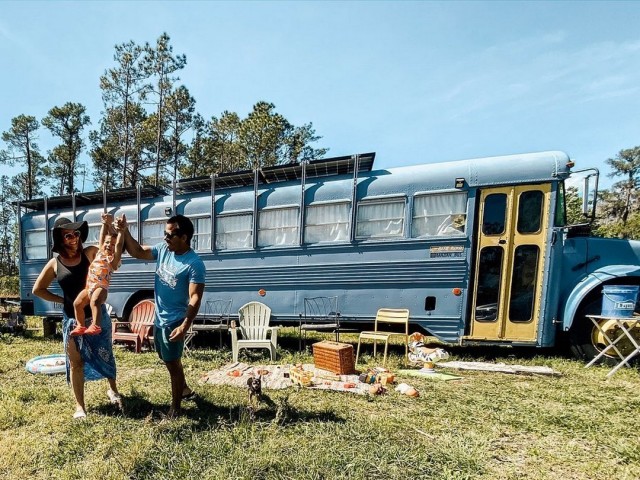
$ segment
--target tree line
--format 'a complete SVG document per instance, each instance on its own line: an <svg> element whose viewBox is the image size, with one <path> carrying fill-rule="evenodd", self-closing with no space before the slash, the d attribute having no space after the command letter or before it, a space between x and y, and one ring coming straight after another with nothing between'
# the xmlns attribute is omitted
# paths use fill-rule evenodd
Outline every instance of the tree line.
<svg viewBox="0 0 640 480"><path fill-rule="evenodd" d="M154 44L139 45L132 41L116 45L112 65L98 78L104 108L94 130L86 131L93 124L83 104L71 102L52 107L41 121L32 115L22 114L12 119L10 128L1 135L6 148L0 150L0 164L20 167L22 171L14 176L0 175L0 274L13 274L16 270L16 213L12 203L42 197L47 190L53 195L62 195L84 190L84 178L90 170L95 190L133 187L138 183L167 186L175 179L188 178L322 158L329 149L312 147L321 137L316 134L311 122L297 127L276 111L275 105L266 101L258 101L246 117L227 110L207 120L196 110L196 101L177 74L187 66L186 54L174 54L169 35L163 33ZM40 128L46 128L58 144L43 155L38 145ZM90 166L80 162L82 152L89 154ZM83 179L82 189L76 184L81 175Z"/></svg>
<svg viewBox="0 0 640 480"><path fill-rule="evenodd" d="M265 101L258 101L245 118L228 110L207 120L196 110L196 101L178 75L188 62L185 54L175 54L168 35L164 32L154 44L139 45L132 41L115 46L113 65L98 79L104 108L94 130L86 131L93 124L82 104L71 102L52 107L42 120L25 113L11 119L11 127L1 135L6 148L0 150L0 164L21 167L21 172L14 176L0 175L0 275L17 274L17 223L15 201L42 197L47 188L53 196L80 191L76 180L87 175L87 165L80 160L83 151L88 154L95 189L131 187L140 182L165 187L174 179L189 178L323 158L328 149L311 146L320 139L311 123L296 127L275 110L275 105ZM638 193L640 178L640 146L620 151L606 162L611 169L609 177L619 179L611 188L600 192L594 233L601 236L640 239L640 199ZM576 190L568 189L568 223L584 223L580 201ZM40 128L46 128L59 143L43 155L38 145Z"/></svg>

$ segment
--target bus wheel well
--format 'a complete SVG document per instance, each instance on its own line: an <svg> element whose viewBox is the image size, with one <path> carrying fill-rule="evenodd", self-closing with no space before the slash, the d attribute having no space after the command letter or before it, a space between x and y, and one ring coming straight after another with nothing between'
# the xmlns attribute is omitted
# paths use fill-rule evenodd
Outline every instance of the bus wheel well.
<svg viewBox="0 0 640 480"><path fill-rule="evenodd" d="M123 311L123 317L124 321L128 321L131 312L136 304L143 300L154 300L154 294L153 290L139 290L132 295L127 301Z"/></svg>
<svg viewBox="0 0 640 480"><path fill-rule="evenodd" d="M632 284L637 285L640 279L625 277L599 286L593 290L584 298L576 312L574 319L568 333L569 346L572 354L577 358L588 361L592 359L600 353L604 347L600 333L589 318L585 315L597 315L601 313L602 309L602 290L605 285L615 285ZM600 360L599 363L611 365L616 364L616 359L606 353Z"/></svg>

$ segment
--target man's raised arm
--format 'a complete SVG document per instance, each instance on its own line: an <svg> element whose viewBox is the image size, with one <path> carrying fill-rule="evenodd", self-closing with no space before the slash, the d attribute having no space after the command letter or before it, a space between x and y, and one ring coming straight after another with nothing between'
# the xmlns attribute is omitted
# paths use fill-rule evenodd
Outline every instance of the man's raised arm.
<svg viewBox="0 0 640 480"><path fill-rule="evenodd" d="M140 245L132 236L129 232L125 214L116 219L116 227L118 231L122 231L124 236L124 245L128 253L135 258L145 260L154 260L151 247Z"/></svg>

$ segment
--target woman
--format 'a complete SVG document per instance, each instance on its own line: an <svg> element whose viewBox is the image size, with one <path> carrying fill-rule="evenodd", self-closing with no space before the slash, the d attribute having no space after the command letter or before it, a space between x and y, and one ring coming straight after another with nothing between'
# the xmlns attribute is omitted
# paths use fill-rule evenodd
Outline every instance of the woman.
<svg viewBox="0 0 640 480"><path fill-rule="evenodd" d="M90 263L95 257L98 250L94 245L83 248L82 242L88 237L88 222L73 222L61 216L54 224L52 235L53 243L52 252L58 254L47 263L34 284L33 294L45 300L63 304L63 337L67 363L67 382L71 382L77 408L72 418L79 419L86 418L84 391L84 380L95 380L107 377L110 387L107 393L110 402L121 407L121 397L116 386L116 367L112 347L110 318L103 303L102 308L102 333L93 336L71 337L69 333L75 324L73 302L85 286ZM63 298L49 291L49 287L55 278L63 292ZM88 324L91 313L88 308L85 312Z"/></svg>

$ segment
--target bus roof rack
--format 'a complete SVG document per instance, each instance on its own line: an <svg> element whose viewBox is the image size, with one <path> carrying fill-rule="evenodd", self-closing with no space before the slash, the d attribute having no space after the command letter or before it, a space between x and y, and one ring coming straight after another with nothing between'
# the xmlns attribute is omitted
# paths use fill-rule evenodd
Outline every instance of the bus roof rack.
<svg viewBox="0 0 640 480"><path fill-rule="evenodd" d="M306 178L313 178L353 173L355 166L355 156L342 156L311 161L306 166ZM260 170L260 183L269 183L299 180L302 176L302 164L286 164L267 167ZM216 188L237 188L252 185L254 181L254 173L251 169L242 171L219 174L215 180ZM176 194L182 194L208 190L211 188L211 176L206 176L184 179L176 182ZM375 157L375 152L358 155L358 172L371 171Z"/></svg>
<svg viewBox="0 0 640 480"><path fill-rule="evenodd" d="M306 166L306 178L313 178L349 174L353 173L355 166L355 155L351 155L310 161ZM263 168L259 172L261 183L269 183L299 180L302 176L302 164L287 164ZM254 181L254 172L250 170L236 172L224 173L216 176L216 188L237 188L252 185ZM211 178L207 176L178 180L175 187L176 194L182 194L209 190L211 186ZM75 198L76 206L93 205L103 203L103 191L76 193ZM111 190L107 192L107 201L123 201L136 198L136 187L129 187ZM72 195L65 195L46 198L48 208L57 209L72 206ZM375 152L358 155L358 172L371 171L375 157ZM141 189L141 198L149 198L169 194L164 188L145 184ZM21 201L22 207L34 210L44 210L45 198Z"/></svg>
<svg viewBox="0 0 640 480"><path fill-rule="evenodd" d="M47 207L53 209L71 207L72 203L72 195L60 196L29 200L25 200L20 202L21 207L36 210L43 210L46 199ZM77 207L85 205L95 205L103 202L103 191L75 193L75 202ZM137 198L136 187L128 187L126 188L115 189L107 191L107 201L122 201ZM163 188L150 185L145 185L141 187L141 198L150 198L168 194Z"/></svg>

